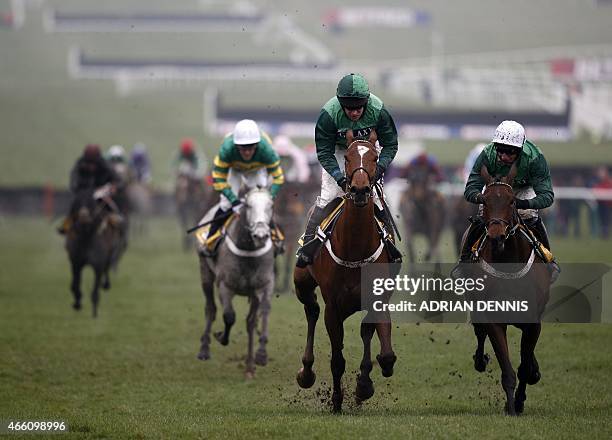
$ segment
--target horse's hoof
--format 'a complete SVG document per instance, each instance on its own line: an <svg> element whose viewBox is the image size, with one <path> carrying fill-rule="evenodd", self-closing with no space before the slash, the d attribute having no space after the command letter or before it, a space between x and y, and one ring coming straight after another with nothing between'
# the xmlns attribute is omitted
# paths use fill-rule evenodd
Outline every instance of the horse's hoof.
<svg viewBox="0 0 612 440"><path fill-rule="evenodd" d="M74 303L72 306L74 310L81 310L82 307L80 303Z"/></svg>
<svg viewBox="0 0 612 440"><path fill-rule="evenodd" d="M516 400L515 399L515 404L514 404L516 415L520 415L523 413L524 409L524 401Z"/></svg>
<svg viewBox="0 0 612 440"><path fill-rule="evenodd" d="M486 368L490 360L490 359L489 355L485 353L483 356L479 357L476 355L473 356L475 370L479 372L483 372L486 371Z"/></svg>
<svg viewBox="0 0 612 440"><path fill-rule="evenodd" d="M382 375L385 377L391 377L393 374L393 366L397 359L396 355L392 352L384 355L377 355L376 358L380 366L382 371Z"/></svg>
<svg viewBox="0 0 612 440"><path fill-rule="evenodd" d="M361 374L357 379L357 385L355 390L355 394L358 403L367 400L373 396L375 390L374 389L373 382L368 378L362 378Z"/></svg>
<svg viewBox="0 0 612 440"><path fill-rule="evenodd" d="M211 358L210 353L208 349L204 350L204 349L198 353L197 358L200 360L207 360Z"/></svg>
<svg viewBox="0 0 612 440"><path fill-rule="evenodd" d="M515 408L515 402L507 402L505 406L505 414L509 416L516 416L517 414Z"/></svg>
<svg viewBox="0 0 612 440"><path fill-rule="evenodd" d="M215 339L222 345L227 346L229 342L228 338L226 336L225 338L225 333L220 331L215 333L214 334Z"/></svg>
<svg viewBox="0 0 612 440"><path fill-rule="evenodd" d="M267 364L268 359L266 351L264 350L258 349L255 355L255 364L261 366L266 366Z"/></svg>
<svg viewBox="0 0 612 440"><path fill-rule="evenodd" d="M110 281L106 281L101 285L102 289L107 290L109 290L111 286Z"/></svg>
<svg viewBox="0 0 612 440"><path fill-rule="evenodd" d="M255 372L254 370L252 371L246 371L245 374L245 379L247 380L251 380L255 378Z"/></svg>
<svg viewBox="0 0 612 440"><path fill-rule="evenodd" d="M528 385L533 385L537 384L540 380L541 378L541 374L539 370L537 370L533 372L532 373L528 379L527 382Z"/></svg>
<svg viewBox="0 0 612 440"><path fill-rule="evenodd" d="M534 356L531 364L527 363L520 363L518 370L517 375L519 379L525 381L529 385L534 385L538 383L541 379L541 375L537 361Z"/></svg>
<svg viewBox="0 0 612 440"><path fill-rule="evenodd" d="M308 372L302 367L298 372L296 378L298 385L302 388L306 389L312 387L316 379L316 375L313 370L308 370Z"/></svg>
<svg viewBox="0 0 612 440"><path fill-rule="evenodd" d="M338 395L334 393L333 395L332 393L332 412L335 414L340 414L342 411L342 406L343 398L342 394Z"/></svg>

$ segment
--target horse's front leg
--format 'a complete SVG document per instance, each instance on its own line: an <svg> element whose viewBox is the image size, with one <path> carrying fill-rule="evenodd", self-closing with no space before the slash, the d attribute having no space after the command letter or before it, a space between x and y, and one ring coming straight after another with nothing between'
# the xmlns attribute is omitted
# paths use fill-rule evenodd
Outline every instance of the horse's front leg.
<svg viewBox="0 0 612 440"><path fill-rule="evenodd" d="M521 344L521 362L518 368L518 377L519 383L515 395L515 409L517 414L521 414L524 409L524 403L526 399L526 388L527 384L534 385L539 382L541 377L538 363L534 353L536 345L538 341L541 330L541 323L522 324L520 327L522 331Z"/></svg>
<svg viewBox="0 0 612 440"><path fill-rule="evenodd" d="M259 299L257 295L249 295L250 306L246 321L246 326L248 337L248 346L246 362L246 378L250 379L254 377L256 368L255 365L253 353L254 337L254 332L256 328L257 320L257 314L259 306Z"/></svg>
<svg viewBox="0 0 612 440"><path fill-rule="evenodd" d="M266 348L268 340L268 320L271 308L271 297L274 283L271 279L269 285L257 292L259 298L259 313L261 325L259 335L259 346L255 356L255 364L262 366L266 366L268 358Z"/></svg>
<svg viewBox="0 0 612 440"><path fill-rule="evenodd" d="M475 335L477 339L477 346L474 356L473 354L474 367L476 371L480 372L484 372L490 359L488 354L484 353L484 348L487 335L487 331L485 327L481 324L473 324L473 328Z"/></svg>
<svg viewBox="0 0 612 440"><path fill-rule="evenodd" d="M342 355L344 331L342 318L338 317L338 312L332 304L327 304L325 310L325 322L327 331L330 339L332 352L331 357L331 368L333 379L333 387L332 398L333 412L340 412L342 408L343 397L342 384L342 377L345 371L345 360Z"/></svg>
<svg viewBox="0 0 612 440"><path fill-rule="evenodd" d="M201 279L201 284L205 299L205 317L206 321L205 328L200 340L201 344L200 350L198 354L198 359L202 360L206 360L210 358L210 336L212 324L216 317L216 307L214 295L214 276L207 264L205 257L200 257Z"/></svg>
<svg viewBox="0 0 612 440"><path fill-rule="evenodd" d="M377 355L377 360L381 368L382 374L385 377L389 377L393 375L393 369L397 358L392 348L391 339L391 321L389 312L383 312L381 315L380 321L375 324L377 333L380 343L380 348L381 350L379 355Z"/></svg>
<svg viewBox="0 0 612 440"><path fill-rule="evenodd" d="M99 291L102 280L104 274L104 270L99 267L94 267L94 283L91 296L92 300L93 313L93 317L96 318L97 316L97 312L99 301Z"/></svg>
<svg viewBox="0 0 612 440"><path fill-rule="evenodd" d="M514 393L516 386L516 375L511 364L510 359L507 342L507 338L506 333L507 325L503 324L486 324L487 333L495 352L501 371L501 381L507 400L505 410L508 415L516 416L514 397Z"/></svg>
<svg viewBox="0 0 612 440"><path fill-rule="evenodd" d="M71 260L71 270L72 274L71 289L74 299L73 308L76 310L80 310L82 306L81 307L81 302L82 294L80 285L81 283L81 275L83 267L83 263Z"/></svg>
<svg viewBox="0 0 612 440"><path fill-rule="evenodd" d="M303 366L298 373L296 379L301 388L310 388L316 380L316 376L312 368L314 363L314 338L316 325L320 312L320 308L316 298L315 291L316 283L307 270L302 268L295 268L294 279L296 295L298 299L304 306L304 310L307 321L307 336L305 350L302 359Z"/></svg>
<svg viewBox="0 0 612 440"><path fill-rule="evenodd" d="M231 328L235 322L236 317L232 302L232 298L233 294L227 286L222 281L219 285L219 298L223 308L224 332L216 332L214 335L217 340L224 346L228 345Z"/></svg>
<svg viewBox="0 0 612 440"><path fill-rule="evenodd" d="M371 352L371 340L374 334L376 326L375 323L366 322L370 316L365 316L361 324L360 333L363 344L363 357L360 366L360 374L358 375L355 393L358 404L359 403L370 398L374 393L374 387L370 375L372 369Z"/></svg>

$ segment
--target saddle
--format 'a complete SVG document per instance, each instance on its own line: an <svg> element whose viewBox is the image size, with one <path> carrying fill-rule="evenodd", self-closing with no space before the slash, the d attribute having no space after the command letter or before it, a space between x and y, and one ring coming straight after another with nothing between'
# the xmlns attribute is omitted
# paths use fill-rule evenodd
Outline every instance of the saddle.
<svg viewBox="0 0 612 440"><path fill-rule="evenodd" d="M555 258L551 251L547 248L537 239L537 235L533 230L523 223L518 226L518 232L522 234L525 237L540 259L546 263L551 263ZM485 229L475 242L471 245L471 255L473 261L477 261L486 238L486 231Z"/></svg>
<svg viewBox="0 0 612 440"><path fill-rule="evenodd" d="M224 222L221 228L218 229L212 236L208 237L208 235L210 228L210 224L203 227L198 230L195 235L200 247L206 250L208 254L214 254L217 250L222 241L226 234L226 231L237 216L236 212L231 214Z"/></svg>
<svg viewBox="0 0 612 440"><path fill-rule="evenodd" d="M206 249L206 254L211 255L215 255L218 248L225 237L228 229L231 224L237 216L237 214L233 212L224 222L221 228L218 229L212 236L208 237L208 235L210 228L210 224L199 229L196 233L196 238L201 249ZM271 239L274 246L275 256L284 253L284 243L285 237L283 232L278 225L274 225L270 232L271 234Z"/></svg>
<svg viewBox="0 0 612 440"><path fill-rule="evenodd" d="M299 246L309 246L318 247L330 238L339 217L342 212L346 202L346 198L337 198L333 200L324 208L323 219L318 226L315 238L308 243L304 243L304 238L305 234L302 234L298 240ZM394 247L395 239L389 226L379 217L378 209L374 209L376 213L375 218L379 234L391 256L394 256L389 247Z"/></svg>

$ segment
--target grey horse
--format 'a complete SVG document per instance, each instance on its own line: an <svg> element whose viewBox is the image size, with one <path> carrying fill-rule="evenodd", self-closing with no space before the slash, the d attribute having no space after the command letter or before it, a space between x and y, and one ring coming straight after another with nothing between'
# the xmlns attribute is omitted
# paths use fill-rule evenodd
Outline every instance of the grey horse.
<svg viewBox="0 0 612 440"><path fill-rule="evenodd" d="M223 346L228 344L231 327L235 322L235 312L232 305L234 295L248 296L250 306L246 322L248 337L248 348L246 362L246 377L253 378L255 371L255 364L263 366L267 364L268 318L271 306L271 297L274 287L274 256L269 227L273 209L273 201L268 189L254 188L246 194L237 219L231 223L215 257L199 256L202 287L206 301L205 310L206 322L198 358L202 360L210 359L210 341L211 327L216 315L216 307L213 287L216 286L219 300L223 308L224 331L215 333L215 337ZM261 326L259 330L259 348L253 356L253 340L259 314L261 318ZM215 205L201 222L206 221L216 209Z"/></svg>

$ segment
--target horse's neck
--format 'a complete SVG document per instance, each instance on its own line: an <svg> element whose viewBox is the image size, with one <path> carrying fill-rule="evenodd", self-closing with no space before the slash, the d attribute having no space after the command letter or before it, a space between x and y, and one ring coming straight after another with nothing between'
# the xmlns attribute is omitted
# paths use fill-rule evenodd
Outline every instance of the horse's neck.
<svg viewBox="0 0 612 440"><path fill-rule="evenodd" d="M371 199L366 207L360 208L356 207L352 202L347 201L334 229L332 240L334 251L340 258L348 260L355 260L371 256L379 246L380 240L376 227L376 223L374 213L374 204Z"/></svg>
<svg viewBox="0 0 612 440"><path fill-rule="evenodd" d="M237 221L233 221L229 229L228 234L232 240L236 244L238 248L245 250L251 250L255 248L255 245L252 238L249 230L245 212L241 214L239 215Z"/></svg>
<svg viewBox="0 0 612 440"><path fill-rule="evenodd" d="M489 242L485 247L483 253L483 257L487 262L494 263L524 263L528 261L532 250L531 246L520 234L518 231L506 240L503 253L494 256L492 248L492 243Z"/></svg>

